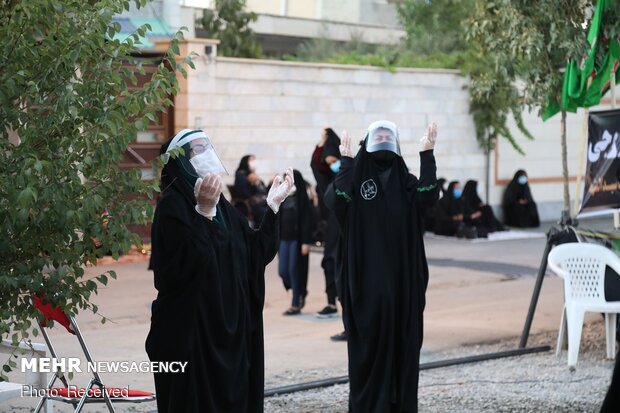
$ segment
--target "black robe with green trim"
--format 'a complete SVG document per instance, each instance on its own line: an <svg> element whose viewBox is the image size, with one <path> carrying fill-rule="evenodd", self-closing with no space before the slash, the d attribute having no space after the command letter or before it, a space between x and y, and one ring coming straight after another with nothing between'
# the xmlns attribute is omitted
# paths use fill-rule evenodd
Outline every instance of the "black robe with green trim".
<svg viewBox="0 0 620 413"><path fill-rule="evenodd" d="M419 180L409 172L402 158L396 157L389 168L379 168L363 147L355 158L342 158L341 170L334 181L335 194L333 207L342 229L343 241L338 281L342 292L343 315L348 341L350 392L350 412L416 412L419 369L419 358L423 335L423 312L425 305L425 292L428 282L428 268L423 245L423 215L425 209L432 206L438 198L435 161L432 150L421 152L421 174Z"/></svg>
<svg viewBox="0 0 620 413"><path fill-rule="evenodd" d="M191 188L184 180L173 159L166 166L162 175L163 196L158 203L152 228L152 253L150 265L158 294L152 305L151 329L146 341L146 349L151 361L187 361L186 373L155 374L158 413L207 412L263 412L264 376L263 308L265 291L264 278L265 267L275 256L278 243L277 218L270 209L265 216L259 230L250 229L246 219L222 196L217 206L217 217L212 221L198 214L194 208L196 201Z"/></svg>

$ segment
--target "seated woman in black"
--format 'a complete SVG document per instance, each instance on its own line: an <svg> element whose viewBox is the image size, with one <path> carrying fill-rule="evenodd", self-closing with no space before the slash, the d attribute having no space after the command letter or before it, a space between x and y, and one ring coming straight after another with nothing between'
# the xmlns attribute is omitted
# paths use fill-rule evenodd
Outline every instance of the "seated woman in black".
<svg viewBox="0 0 620 413"><path fill-rule="evenodd" d="M496 218L491 207L483 202L478 195L477 190L477 181L473 180L469 180L465 185L463 192L463 199L465 206L465 213L466 217L465 221L471 225L475 226L478 230L478 236L483 236L486 234L497 231L503 231L504 228L500 221Z"/></svg>
<svg viewBox="0 0 620 413"><path fill-rule="evenodd" d="M509 184L505 192L503 199L504 223L509 226L518 227L536 227L540 226L540 222L536 204L533 199L528 183L528 178L525 170L518 170Z"/></svg>
<svg viewBox="0 0 620 413"><path fill-rule="evenodd" d="M445 185L447 181L445 178L438 178L437 183L439 190L439 197L441 198L445 195L446 191Z"/></svg>
<svg viewBox="0 0 620 413"><path fill-rule="evenodd" d="M475 213L468 210L464 201L461 186L457 180L450 182L444 195L438 202L435 208L435 234L441 235L456 236L460 238L475 238L479 236L485 237L487 233L478 220L479 216Z"/></svg>
<svg viewBox="0 0 620 413"><path fill-rule="evenodd" d="M267 209L266 198L268 191L264 183L256 173L256 159L254 155L249 154L242 157L235 174L234 191L236 198L246 201L247 200L250 206L254 223L260 223Z"/></svg>
<svg viewBox="0 0 620 413"><path fill-rule="evenodd" d="M451 181L443 197L438 202L435 207L435 225L434 230L435 234L453 236L463 228L464 224L464 206L462 202L460 184L458 181Z"/></svg>

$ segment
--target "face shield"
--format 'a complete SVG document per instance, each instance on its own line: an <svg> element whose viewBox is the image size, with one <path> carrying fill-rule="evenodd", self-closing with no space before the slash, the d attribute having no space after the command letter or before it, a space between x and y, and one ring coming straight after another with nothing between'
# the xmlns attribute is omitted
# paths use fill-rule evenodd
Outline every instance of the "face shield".
<svg viewBox="0 0 620 413"><path fill-rule="evenodd" d="M399 156L401 156L398 133L396 126L393 122L383 120L374 122L368 127L367 136L366 151L370 153L381 151L389 151L394 153Z"/></svg>
<svg viewBox="0 0 620 413"><path fill-rule="evenodd" d="M203 178L208 174L223 174L228 175L227 171L213 147L209 138L205 132L201 130L196 130L184 129L175 136L168 147L165 155L169 158L172 151L182 147L185 153L184 156L176 157L180 164L187 173Z"/></svg>

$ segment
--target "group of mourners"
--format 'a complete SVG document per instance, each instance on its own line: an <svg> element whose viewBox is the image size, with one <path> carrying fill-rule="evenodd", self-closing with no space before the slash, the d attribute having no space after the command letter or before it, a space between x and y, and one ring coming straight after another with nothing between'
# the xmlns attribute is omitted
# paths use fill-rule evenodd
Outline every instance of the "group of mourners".
<svg viewBox="0 0 620 413"><path fill-rule="evenodd" d="M295 290L291 311L297 311L305 301L304 281L290 275L307 265L308 248L307 225L301 218L309 204L307 185L299 173L289 168L266 185L256 176L255 157L243 157L238 172L252 187L248 193L257 201L246 205L254 224L223 196L224 185L220 175L227 173L205 131L183 129L160 148L165 162L161 175L161 190L152 227L152 253L149 265L158 294L152 305L151 327L145 345L151 361L188 363L183 373L161 372L154 374L158 413L209 412L225 413L262 412L264 395L264 350L263 309L265 298L265 267L280 253L279 270L285 286ZM335 312L336 296L341 302L348 349L349 412L416 412L420 350L422 345L425 296L429 275L423 239L426 221L440 194L433 152L438 129L431 123L421 141L419 178L409 172L401 153L398 130L391 121L376 121L369 126L356 152L349 136L343 131L342 140L327 128L313 153L311 165L316 178L321 216L327 221L323 262L327 284L328 312ZM517 177L519 187L513 188L519 211L529 211L531 196ZM485 220L483 203L472 199L480 207L477 219L469 210L447 210L452 215L471 213L468 219ZM450 183L439 204L458 198L458 183ZM307 259L294 261L293 256Z"/></svg>
<svg viewBox="0 0 620 413"><path fill-rule="evenodd" d="M308 186L299 173L290 168L275 177L268 187L255 175L255 157L242 158L238 172L253 187L266 187L261 191L248 188L257 201L247 204L254 224L222 195L224 188L221 175L227 173L205 131L183 129L160 148L166 162L161 175L161 190L152 227L152 252L150 264L158 294L152 305L151 327L145 344L150 360L188 362L184 373L155 373L158 412L263 412L264 387L264 347L262 314L265 297L265 266L280 253L279 271L286 287L297 290L293 296L292 313L304 306L304 280L291 276L307 263L309 241L306 221L299 218L309 214ZM312 156L311 165L316 177L320 217L325 220L325 252L322 263L326 275L328 303L325 313L336 313L336 296L342 304L349 358L350 396L350 412L417 412L417 389L423 313L428 272L423 243L423 216L439 197L433 152L437 127L431 124L422 140L420 178L410 174L401 155L397 126L385 120L370 124L356 154L346 132L341 140L331 129L326 129ZM235 192L244 191L241 178Z"/></svg>
<svg viewBox="0 0 620 413"><path fill-rule="evenodd" d="M478 193L478 182L474 180L467 181L463 189L459 181L452 181L445 187L446 182L445 178L439 178L438 182L440 193L440 200L434 207L428 210L425 218L426 230L439 235L454 236L461 238L468 238L487 237L490 233L506 230L504 225L521 228L538 227L540 223L537 207L529 187L527 173L523 170L518 170L504 192L502 205L504 220L504 224L497 219L491 207L482 201Z"/></svg>
<svg viewBox="0 0 620 413"><path fill-rule="evenodd" d="M334 254L339 230L323 200L323 196L327 186L335 177L340 161L340 140L331 128L325 128L311 159L311 166L317 183L316 188L306 181L299 170L293 168L293 185L289 195L283 203L279 214L278 271L285 289L292 294L291 306L282 314L287 315L299 315L306 303L310 249L313 244L322 244L324 253L322 264L325 269L327 305L317 313L317 317L329 317L337 315ZM257 174L256 155L249 154L242 157L235 173L234 185L229 186L231 202L248 220L251 227L258 229L268 208L267 198L273 179L266 184ZM344 334L332 336L336 339L345 339Z"/></svg>

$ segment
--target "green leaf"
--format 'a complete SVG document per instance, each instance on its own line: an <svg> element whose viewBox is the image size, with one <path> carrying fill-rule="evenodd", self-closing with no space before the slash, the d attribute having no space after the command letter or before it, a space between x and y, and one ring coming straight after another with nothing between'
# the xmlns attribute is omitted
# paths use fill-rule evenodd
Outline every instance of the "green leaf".
<svg viewBox="0 0 620 413"><path fill-rule="evenodd" d="M21 191L17 199L17 203L20 207L25 208L29 207L34 204L37 200L37 196L35 191L32 187L27 187Z"/></svg>
<svg viewBox="0 0 620 413"><path fill-rule="evenodd" d="M40 291L45 283L45 295L72 315L88 307L98 287L110 282L110 275L86 282L83 267L109 251L120 251L134 240L127 226L131 217L143 219L141 203L123 201L143 192L143 184L135 173L120 173L119 167L128 144L135 139L137 127L145 128L148 122L158 123L157 111L166 109L171 103L170 94L178 90L178 64L187 69L187 64L165 55L155 63L144 59L143 76L149 77L155 69L154 82L131 86L139 71L131 39L125 43L108 38L122 28L112 18L130 5L129 0L107 1L0 1L0 112L4 129L12 130L20 137L21 145L9 145L8 139L0 140L0 167L2 215L0 254L6 262L0 277L0 334L11 337L15 344L30 336L40 337L38 326L30 331L31 320L36 318L30 293ZM107 208L115 211L103 228L102 210ZM103 241L105 250L96 247L96 240ZM147 0L137 0L137 5L146 6ZM42 275L44 266L51 270Z"/></svg>

